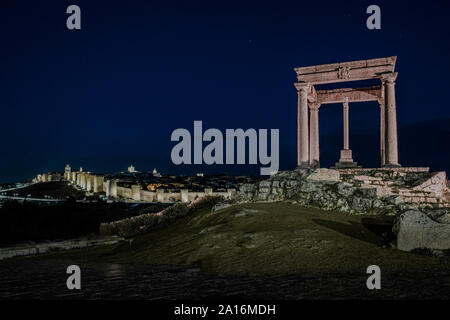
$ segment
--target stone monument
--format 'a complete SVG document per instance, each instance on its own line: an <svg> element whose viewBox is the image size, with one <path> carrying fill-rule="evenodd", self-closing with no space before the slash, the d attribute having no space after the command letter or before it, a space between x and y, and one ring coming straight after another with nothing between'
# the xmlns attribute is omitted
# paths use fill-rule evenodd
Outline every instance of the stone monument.
<svg viewBox="0 0 450 320"><path fill-rule="evenodd" d="M398 146L395 91L395 82L397 75L395 71L396 56L390 57L337 63L296 68L297 80L295 84L298 94L298 130L297 134L298 168L320 167L319 128L319 110L322 104L343 103L343 108L344 144L340 156L340 161L335 165L339 168L347 168L358 167L353 158L349 143L349 103L355 102L374 101L378 102L380 110L380 167L400 167L398 160ZM315 85L365 80L369 79L380 79L380 85L370 87L354 88L345 88L329 90L316 90Z"/></svg>

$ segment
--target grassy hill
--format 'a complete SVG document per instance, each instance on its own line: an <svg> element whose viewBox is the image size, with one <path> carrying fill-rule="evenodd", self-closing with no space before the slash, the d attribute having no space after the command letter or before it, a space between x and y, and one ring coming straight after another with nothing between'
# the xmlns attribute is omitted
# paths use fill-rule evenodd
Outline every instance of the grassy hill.
<svg viewBox="0 0 450 320"><path fill-rule="evenodd" d="M252 275L297 274L319 275L324 273L343 274L365 274L367 266L375 264L381 267L383 273L398 274L405 273L430 272L437 273L450 271L450 259L446 257L427 256L403 252L389 246L392 218L379 218L360 216L350 216L335 212L328 212L286 203L261 203L238 205L215 212L204 209L177 221L166 229L137 237L131 242L118 245L56 254L67 258L80 259L89 262L105 262L139 264L169 264L198 266L205 271L222 274L248 274Z"/></svg>

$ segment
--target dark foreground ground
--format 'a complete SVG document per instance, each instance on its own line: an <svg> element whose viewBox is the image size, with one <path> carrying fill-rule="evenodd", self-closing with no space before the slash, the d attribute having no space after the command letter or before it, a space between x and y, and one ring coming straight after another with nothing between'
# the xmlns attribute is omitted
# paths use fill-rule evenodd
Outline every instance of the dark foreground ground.
<svg viewBox="0 0 450 320"><path fill-rule="evenodd" d="M346 216L340 213L316 210L283 203L269 204L251 204L234 207L212 213L205 210L180 220L166 229L137 237L131 242L105 247L50 254L44 256L6 260L0 263L0 297L16 299L28 298L47 299L51 298L126 299L207 299L234 298L282 300L287 299L448 299L450 295L450 260L448 256L437 257L401 252L389 246L389 219L358 216ZM72 264L80 265L82 275L82 288L79 292L66 289L66 267ZM381 290L368 290L366 286L366 267L374 264L381 267Z"/></svg>
<svg viewBox="0 0 450 320"><path fill-rule="evenodd" d="M227 299L291 300L304 299L448 299L450 290L450 278L448 274L410 273L382 276L382 289L371 291L366 288L366 277L363 273L353 275L347 274L333 274L313 275L301 274L286 276L221 276L203 272L196 268L161 265L136 265L101 263L79 263L82 273L81 290L67 290L66 285L66 268L77 261L54 259L25 259L26 261L17 260L0 268L0 299L149 299L153 300L164 299L197 299L204 300Z"/></svg>

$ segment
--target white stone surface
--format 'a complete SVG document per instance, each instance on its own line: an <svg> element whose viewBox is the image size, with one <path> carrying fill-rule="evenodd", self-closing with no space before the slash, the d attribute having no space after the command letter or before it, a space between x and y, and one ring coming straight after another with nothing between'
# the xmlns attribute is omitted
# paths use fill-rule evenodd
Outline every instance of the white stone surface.
<svg viewBox="0 0 450 320"><path fill-rule="evenodd" d="M450 224L439 223L431 219L422 212L410 210L400 215L397 221L394 229L397 233L397 248L404 251L410 251L416 249L420 249L424 248L434 250L443 250L450 249Z"/></svg>
<svg viewBox="0 0 450 320"><path fill-rule="evenodd" d="M340 174L338 170L323 168L319 168L315 170L307 177L307 180L318 181L333 181L337 182L340 181Z"/></svg>

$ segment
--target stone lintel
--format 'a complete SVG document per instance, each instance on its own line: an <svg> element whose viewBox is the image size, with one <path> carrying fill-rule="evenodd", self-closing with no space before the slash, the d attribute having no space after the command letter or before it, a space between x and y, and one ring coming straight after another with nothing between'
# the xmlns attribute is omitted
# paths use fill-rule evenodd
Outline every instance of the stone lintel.
<svg viewBox="0 0 450 320"><path fill-rule="evenodd" d="M374 87L354 88L346 88L330 90L317 90L317 101L322 104L341 103L347 98L349 103L357 102L372 101L379 101L382 97L381 86L372 86Z"/></svg>

